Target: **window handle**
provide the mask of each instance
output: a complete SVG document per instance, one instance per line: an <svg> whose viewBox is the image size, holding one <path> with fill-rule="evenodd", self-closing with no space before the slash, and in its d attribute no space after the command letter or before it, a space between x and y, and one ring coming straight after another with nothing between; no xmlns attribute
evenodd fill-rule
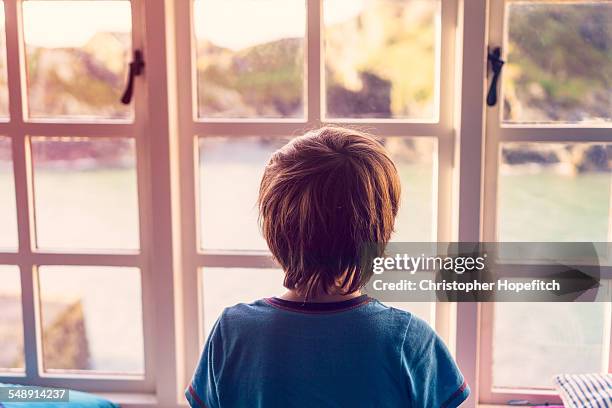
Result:
<svg viewBox="0 0 612 408"><path fill-rule="evenodd" d="M505 62L501 58L501 47L496 47L492 51L488 52L488 56L487 58L492 70L493 74L491 82L486 101L488 106L495 106L498 98L497 93L497 85L500 73Z"/></svg>
<svg viewBox="0 0 612 408"><path fill-rule="evenodd" d="M133 95L135 77L143 74L145 64L143 56L142 51L137 49L138 50L134 50L133 59L130 63L129 66L128 81L124 92L121 98L121 102L126 105L130 103Z"/></svg>

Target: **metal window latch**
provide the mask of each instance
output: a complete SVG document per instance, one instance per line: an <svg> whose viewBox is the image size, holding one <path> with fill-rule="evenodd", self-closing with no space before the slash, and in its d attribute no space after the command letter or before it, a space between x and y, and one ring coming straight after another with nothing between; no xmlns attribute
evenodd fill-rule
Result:
<svg viewBox="0 0 612 408"><path fill-rule="evenodd" d="M135 77L143 74L144 70L145 64L142 51L137 49L138 50L134 50L133 56L133 60L130 62L129 66L128 81L124 92L121 98L121 102L126 105L130 103L133 95L134 87L134 83Z"/></svg>
<svg viewBox="0 0 612 408"><path fill-rule="evenodd" d="M486 101L488 106L495 106L497 102L497 85L500 73L505 62L501 58L501 47L497 47L490 51L488 53L487 59L493 73Z"/></svg>

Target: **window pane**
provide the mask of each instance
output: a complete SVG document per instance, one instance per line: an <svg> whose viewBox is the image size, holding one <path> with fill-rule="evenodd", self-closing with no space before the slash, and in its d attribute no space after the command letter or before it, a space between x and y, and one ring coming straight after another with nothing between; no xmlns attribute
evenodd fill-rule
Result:
<svg viewBox="0 0 612 408"><path fill-rule="evenodd" d="M21 288L19 270L16 266L0 265L0 367L0 371L24 371L24 356L22 312L21 305Z"/></svg>
<svg viewBox="0 0 612 408"><path fill-rule="evenodd" d="M437 150L435 139L424 138L386 137L383 141L397 167L400 176L402 191L400 208L395 225L395 230L391 241L402 242L410 241L415 242L426 242L436 240L436 231L435 208L437 204L434 199L436 186L435 173L435 158Z"/></svg>
<svg viewBox="0 0 612 408"><path fill-rule="evenodd" d="M568 144L554 143L504 143L501 149L498 202L498 241L544 241L553 242L568 241L607 242L610 225L610 187L612 179L612 145L577 143Z"/></svg>
<svg viewBox="0 0 612 408"><path fill-rule="evenodd" d="M440 28L440 2L436 0L324 0L325 40L326 104L328 118L383 118L437 120L437 78L438 40Z"/></svg>
<svg viewBox="0 0 612 408"><path fill-rule="evenodd" d="M273 152L289 141L285 138L235 137L206 137L199 140L200 206L200 244L203 249L226 250L267 250L267 245L260 233L257 220L258 212L256 203L261 179L265 166Z"/></svg>
<svg viewBox="0 0 612 408"><path fill-rule="evenodd" d="M205 268L201 270L201 291L204 322L204 337L206 338L224 308L240 303L249 303L262 298L282 295L286 290L283 286L284 273L280 270L274 269L240 268Z"/></svg>
<svg viewBox="0 0 612 408"><path fill-rule="evenodd" d="M290 140L282 138L241 137L206 137L199 140L200 210L200 245L205 250L267 250L267 246L260 233L257 220L258 213L256 204L260 183L264 168L272 153ZM427 138L411 138L387 137L384 142L398 168L402 183L402 201L396 224L396 231L393 237L394 241L429 241L435 239L434 198L434 167L435 141Z"/></svg>
<svg viewBox="0 0 612 408"><path fill-rule="evenodd" d="M26 49L29 115L34 118L46 118L67 117L109 119L126 119L132 116L132 107L121 104L120 100L127 77L127 65L131 56L131 15L130 2L126 0L100 1L82 0L63 1L47 0L25 0L23 5L24 34Z"/></svg>
<svg viewBox="0 0 612 408"><path fill-rule="evenodd" d="M196 42L198 109L199 117L220 118L292 118L304 116L303 100L304 64L305 4L304 0L194 0L194 22Z"/></svg>
<svg viewBox="0 0 612 408"><path fill-rule="evenodd" d="M5 24L4 2L0 0L0 118L8 117L9 113L8 106L8 89L6 59L6 47Z"/></svg>
<svg viewBox="0 0 612 408"><path fill-rule="evenodd" d="M139 245L137 187L135 161L135 145L133 139L55 138L33 137L32 142L37 243L39 248L52 249L137 249Z"/></svg>
<svg viewBox="0 0 612 408"><path fill-rule="evenodd" d="M493 387L512 388L553 388L552 377L557 374L570 373L590 373L601 372L605 369L604 358L605 342L610 340L604 338L605 326L610 324L609 303L495 303L495 313L493 339Z"/></svg>
<svg viewBox="0 0 612 408"><path fill-rule="evenodd" d="M12 158L11 143L10 138L0 136L0 198L0 226L0 250L5 249L16 250L18 245L17 231L16 208Z"/></svg>
<svg viewBox="0 0 612 408"><path fill-rule="evenodd" d="M81 370L128 374L144 372L140 271L136 268L77 266L40 266L39 276L44 367L46 371L60 370L65 371Z"/></svg>
<svg viewBox="0 0 612 408"><path fill-rule="evenodd" d="M608 1L563 2L509 2L507 7L508 47L507 64L502 75L504 91L504 120L510 122L574 122L612 120L612 53L609 48L612 40L612 4Z"/></svg>

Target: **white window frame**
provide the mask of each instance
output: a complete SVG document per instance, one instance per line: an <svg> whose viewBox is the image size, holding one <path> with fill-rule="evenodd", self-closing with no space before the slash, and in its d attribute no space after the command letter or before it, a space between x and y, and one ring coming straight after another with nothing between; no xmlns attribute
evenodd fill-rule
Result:
<svg viewBox="0 0 612 408"><path fill-rule="evenodd" d="M18 265L21 275L26 371L24 375L0 375L0 381L27 384L66 386L97 392L111 392L111 398L128 407L185 407L183 391L192 374L202 345L199 267L275 267L267 254L200 252L198 236L197 173L197 136L290 136L303 129L317 127L325 122L318 113L322 111L321 0L307 0L306 56L307 78L304 120L199 120L196 115L196 100L191 0L132 0L133 48L143 48L146 64L145 75L135 80L135 123L95 123L24 120L25 78L20 0L5 0L10 121L0 123L0 135L8 135L12 142L19 234L19 251L0 253L0 264ZM574 141L571 126L499 127L499 108L485 109L487 44L501 44L500 0L441 0L439 122L400 120L336 120L332 123L371 125L378 135L430 137L437 139L437 240L471 242L490 240L494 237L498 142L507 140ZM45 136L134 137L136 141L140 232L140 252L131 253L58 253L35 251L32 242L32 184L27 135ZM93 265L132 266L140 268L142 275L145 373L142 379L107 377L97 375L52 377L40 374L40 340L39 319L35 305L38 299L35 265ZM446 304L436 306L436 328L452 349L472 393L464 406L474 408L480 403L501 402L504 398L491 399L483 386L483 377L490 373L480 357L487 351L486 326L491 322L486 305L474 303ZM581 141L610 142L610 127L580 128Z"/></svg>
<svg viewBox="0 0 612 408"><path fill-rule="evenodd" d="M4 0L9 104L9 119L0 123L0 135L7 136L11 140L18 226L18 249L14 252L0 252L0 264L17 265L20 271L23 320L25 371L21 373L0 373L0 382L74 388L95 392L136 393L158 393L153 401L177 402L174 386L176 354L174 336L174 296L172 290L172 243L170 175L167 100L167 86L164 3L139 0L131 0L132 12L132 49L143 49L146 61L145 76L136 78L133 99L134 119L119 121L69 119L33 119L27 117L27 98L22 9L22 0ZM48 251L36 249L34 223L32 172L30 141L32 136L78 136L92 138L127 138L135 140L140 249L133 251ZM37 269L41 265L125 266L140 268L142 292L144 375L110 375L95 372L79 374L44 373L42 362L41 321L37 305L39 301ZM162 366L165 370L154 370Z"/></svg>
<svg viewBox="0 0 612 408"><path fill-rule="evenodd" d="M500 82L498 96L498 102L495 106L487 108L486 121L486 133L483 199L483 242L498 242L497 230L498 210L497 204L498 184L498 174L501 142L575 142L612 143L612 127L611 123L559 124L512 124L502 122L504 93ZM523 399L535 403L561 403L560 398L554 390L530 389L495 389L492 383L492 369L494 310L495 303L483 303L480 308L479 353L479 402L483 404L503 404L512 399ZM490 48L501 47L503 61L507 58L507 27L506 5L519 0L489 0L489 17L488 44ZM612 341L610 334L612 324L610 303L607 304L606 313L609 324L605 326L604 341L604 359L602 366L612 373L612 356L610 352ZM507 268L507 273L511 274L519 268L530 271L531 276L543 276L547 274L546 265L536 268L528 265L513 265L502 269L502 274ZM602 266L600 270L602 279L612 279L612 267ZM577 1L563 1L568 5ZM608 236L612 230L610 222Z"/></svg>

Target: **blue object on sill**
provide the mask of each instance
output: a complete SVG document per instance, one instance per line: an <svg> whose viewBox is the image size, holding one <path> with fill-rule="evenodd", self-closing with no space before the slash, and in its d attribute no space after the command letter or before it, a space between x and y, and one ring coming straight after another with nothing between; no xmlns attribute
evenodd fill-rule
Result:
<svg viewBox="0 0 612 408"><path fill-rule="evenodd" d="M69 402L10 402L0 401L0 408L74 408L78 407L83 408L120 408L119 405L108 400L95 395L79 391L69 390ZM19 385L7 384L0 383L0 387L20 387Z"/></svg>

